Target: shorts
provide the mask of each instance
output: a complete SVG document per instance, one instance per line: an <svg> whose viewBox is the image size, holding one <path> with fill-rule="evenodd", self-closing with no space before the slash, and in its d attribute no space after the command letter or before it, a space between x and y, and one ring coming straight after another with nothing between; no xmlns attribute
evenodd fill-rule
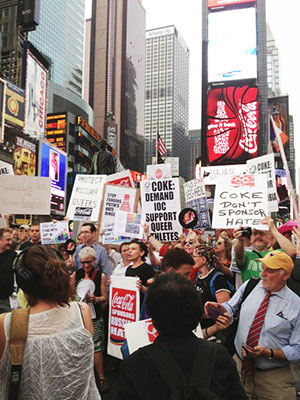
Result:
<svg viewBox="0 0 300 400"><path fill-rule="evenodd" d="M93 332L94 351L95 352L103 351L104 335L104 322L102 317L98 318L100 319L94 319L92 320L93 328L94 334Z"/></svg>

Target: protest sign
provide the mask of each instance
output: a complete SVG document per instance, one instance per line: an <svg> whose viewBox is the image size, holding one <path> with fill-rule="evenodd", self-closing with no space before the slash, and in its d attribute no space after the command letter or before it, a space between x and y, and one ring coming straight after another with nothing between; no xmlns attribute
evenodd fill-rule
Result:
<svg viewBox="0 0 300 400"><path fill-rule="evenodd" d="M275 165L274 152L263 156L248 160L247 163L248 172L251 174L260 174L264 173L267 177L268 201L269 212L278 212L278 205L276 185L275 170Z"/></svg>
<svg viewBox="0 0 300 400"><path fill-rule="evenodd" d="M172 177L171 168L171 164L156 164L152 165L147 165L147 180L164 179L168 179Z"/></svg>
<svg viewBox="0 0 300 400"><path fill-rule="evenodd" d="M0 160L0 175L14 175L13 166L10 164Z"/></svg>
<svg viewBox="0 0 300 400"><path fill-rule="evenodd" d="M7 226L6 219L5 221L5 216L1 214L0 215L0 228L6 228Z"/></svg>
<svg viewBox="0 0 300 400"><path fill-rule="evenodd" d="M64 243L68 240L69 236L69 228L68 221L60 221L56 222L46 223L42 223L40 224L41 236L41 242L43 245L46 244L51 244Z"/></svg>
<svg viewBox="0 0 300 400"><path fill-rule="evenodd" d="M0 207L0 213L5 214L22 214L45 215L50 215L50 201L51 179L43 177L24 176L6 175L0 175L1 198Z"/></svg>
<svg viewBox="0 0 300 400"><path fill-rule="evenodd" d="M251 175L246 173L246 175L222 176L217 179L212 228L216 229L229 228L237 228L241 226L255 228L261 230L268 230L268 225L264 225L260 223L262 219L268 215L268 206L266 186L267 184L267 176L264 174Z"/></svg>
<svg viewBox="0 0 300 400"><path fill-rule="evenodd" d="M103 234L99 240L103 242L103 244L120 244L125 241L127 242L131 240L129 237L117 236L115 235L114 230L115 224L113 223L104 223L103 228Z"/></svg>
<svg viewBox="0 0 300 400"><path fill-rule="evenodd" d="M106 182L107 184L123 186L134 188L134 183L131 175L130 170L126 170L114 174L108 175L107 178Z"/></svg>
<svg viewBox="0 0 300 400"><path fill-rule="evenodd" d="M178 220L178 216L181 210L180 203L179 178L172 178L174 179L162 180L149 180L141 182L141 193L142 211L143 219L148 226L149 224L150 231L156 239L162 242L167 241L174 241L178 240L182 232L182 229Z"/></svg>
<svg viewBox="0 0 300 400"><path fill-rule="evenodd" d="M141 214L132 213L128 213L120 211L116 213L115 219L114 230L115 235L120 236L120 235L125 237L141 239L143 238L144 228L143 230L142 218Z"/></svg>
<svg viewBox="0 0 300 400"><path fill-rule="evenodd" d="M201 177L203 178L205 186L206 185L215 185L218 177L221 176L235 175L242 174L247 172L247 165L245 164L239 164L235 165L213 166L205 167L201 167Z"/></svg>
<svg viewBox="0 0 300 400"><path fill-rule="evenodd" d="M194 179L184 184L184 189L186 204L186 206L193 209L197 214L198 218L198 222L194 229L209 228L210 226L210 221L208 205L206 195L205 189L205 185L203 179Z"/></svg>
<svg viewBox="0 0 300 400"><path fill-rule="evenodd" d="M98 221L99 212L102 198L104 184L106 179L106 175L76 175L75 181L72 192L68 208L67 214L67 218L71 220Z"/></svg>
<svg viewBox="0 0 300 400"><path fill-rule="evenodd" d="M121 348L125 341L125 334L124 325L130 322L135 322L139 320L140 306L140 294L137 288L137 282L139 278L132 277L114 276L112 274L111 279L110 291L109 308L109 315L108 346L107 350L108 354L123 360Z"/></svg>

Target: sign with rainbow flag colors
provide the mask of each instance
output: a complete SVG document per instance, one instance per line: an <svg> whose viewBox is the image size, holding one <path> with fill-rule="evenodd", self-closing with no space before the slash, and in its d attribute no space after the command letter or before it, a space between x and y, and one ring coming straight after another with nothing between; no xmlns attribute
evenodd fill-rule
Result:
<svg viewBox="0 0 300 400"><path fill-rule="evenodd" d="M68 240L69 236L69 230L68 221L60 221L56 222L46 223L42 223L40 224L41 236L41 242L43 245L48 244L53 244L64 243Z"/></svg>

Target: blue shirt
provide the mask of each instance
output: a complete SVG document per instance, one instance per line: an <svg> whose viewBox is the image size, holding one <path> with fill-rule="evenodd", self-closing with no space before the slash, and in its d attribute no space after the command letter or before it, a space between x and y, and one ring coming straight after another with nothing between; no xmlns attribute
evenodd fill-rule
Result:
<svg viewBox="0 0 300 400"><path fill-rule="evenodd" d="M108 282L108 278L111 273L109 263L108 255L106 249L102 246L95 242L89 247L93 247L96 252L96 258L95 267L98 269L102 269L102 271L105 275L106 279L107 292L109 288ZM80 250L84 247L88 247L85 244L81 244L76 247L75 258L75 270L78 270L82 268L82 266L80 262L79 255Z"/></svg>
<svg viewBox="0 0 300 400"><path fill-rule="evenodd" d="M287 361L283 361L272 359L272 360L262 357L256 359L256 368L266 369L285 366L292 362L300 362L300 298L285 285L280 291L271 293L267 310L264 322L259 339L258 345L273 349L281 349L285 354ZM242 358L241 351L242 345L246 343L249 330L253 321L257 311L266 294L266 290L260 281L243 303L241 308L237 332L235 339L235 345L238 355ZM244 291L248 281L246 281L237 291L233 297L227 302L222 304L225 307L232 318L235 313L238 309Z"/></svg>

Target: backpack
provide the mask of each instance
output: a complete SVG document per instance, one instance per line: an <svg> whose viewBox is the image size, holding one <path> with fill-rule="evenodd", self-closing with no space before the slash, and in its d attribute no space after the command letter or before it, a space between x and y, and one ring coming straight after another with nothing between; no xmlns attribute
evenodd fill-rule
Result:
<svg viewBox="0 0 300 400"><path fill-rule="evenodd" d="M199 339L197 352L189 381L185 377L180 367L170 352L160 341L156 340L152 345L144 347L143 349L152 360L158 369L161 375L171 390L171 395L168 400L191 400L193 395L197 395L197 399L202 400L221 400L216 394L209 389L212 377L216 354L217 346L215 343Z"/></svg>

